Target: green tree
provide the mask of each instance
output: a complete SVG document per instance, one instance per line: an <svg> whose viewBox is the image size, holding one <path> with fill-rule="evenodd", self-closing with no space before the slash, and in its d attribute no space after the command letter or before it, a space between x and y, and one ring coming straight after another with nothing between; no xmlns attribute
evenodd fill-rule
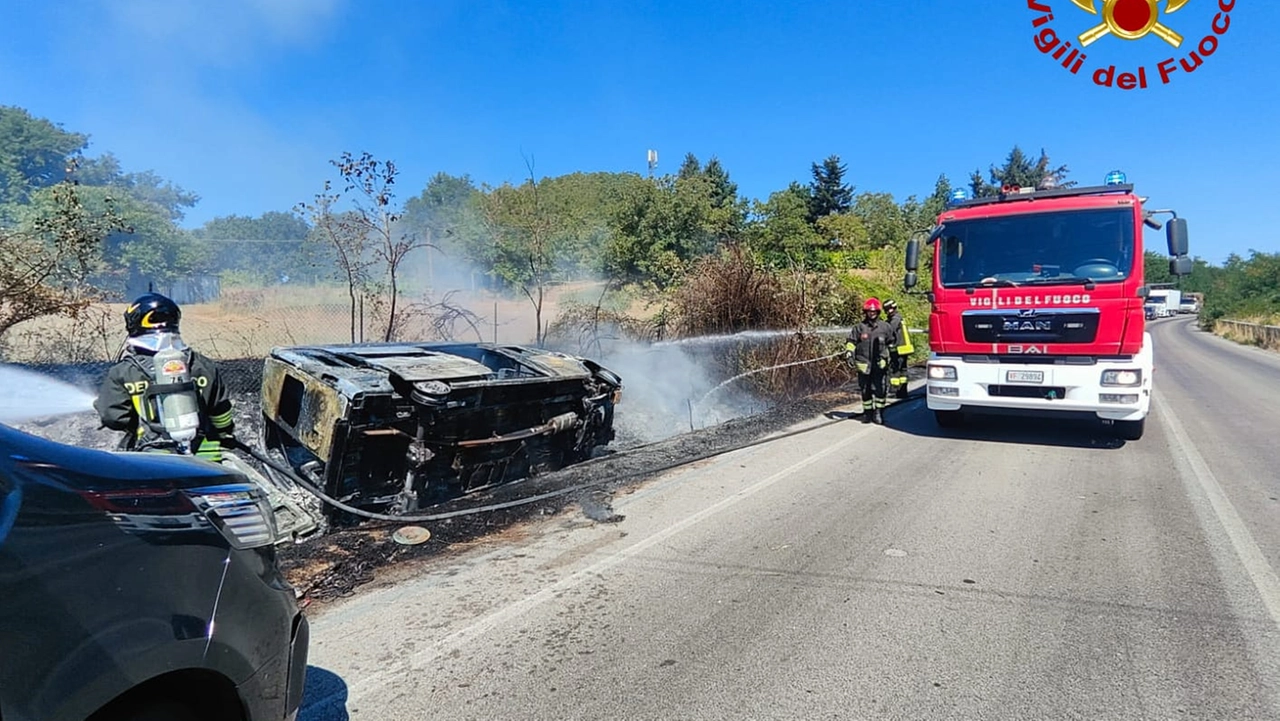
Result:
<svg viewBox="0 0 1280 721"><path fill-rule="evenodd" d="M531 303L535 316L535 344L542 345L546 329L543 317L548 286L553 282L557 261L556 222L544 198L542 183L536 177L530 164L530 179L518 187L508 183L493 189L486 195L483 202L486 224L493 242L488 260L495 273L507 283L519 289Z"/></svg>
<svg viewBox="0 0 1280 721"><path fill-rule="evenodd" d="M449 283L451 278L467 287L475 285L477 273L493 278L492 268L473 261L473 249L484 247L489 242L482 215L483 193L468 175L455 176L439 171L428 182L421 193L405 202L401 223L408 231L423 239L428 245L422 255L423 262L407 267L406 280L432 290L440 283Z"/></svg>
<svg viewBox="0 0 1280 721"><path fill-rule="evenodd" d="M854 189L843 181L848 166L841 164L839 155L831 155L820 164L816 163L812 164L808 221L812 224L822 217L832 213L842 213L848 211L852 204Z"/></svg>
<svg viewBox="0 0 1280 721"><path fill-rule="evenodd" d="M1034 161L1016 144L1011 150L1001 166L991 165L989 169L990 183L984 181L980 170L975 170L970 177L970 189L974 197L986 197L997 195L1003 187L1014 186L1025 188L1037 188L1050 183L1056 187L1064 188L1073 187L1077 183L1068 179L1069 170L1067 165L1053 166L1046 152L1042 149L1038 158Z"/></svg>
<svg viewBox="0 0 1280 721"><path fill-rule="evenodd" d="M902 208L895 202L890 193L879 193L865 192L858 195L851 212L859 217L867 233L869 248L879 248L904 246L911 230Z"/></svg>
<svg viewBox="0 0 1280 721"><path fill-rule="evenodd" d="M107 199L104 209L99 213L84 204L79 188L68 180L36 191L30 197L31 203L23 208L17 226L10 228L0 228L0 338L17 323L48 316L73 316L101 296L99 290L87 281L100 263L101 243L108 234L126 229Z"/></svg>
<svg viewBox="0 0 1280 721"><path fill-rule="evenodd" d="M405 204L401 221L410 231L419 235L445 255L462 258L481 232L481 219L480 204L482 193L468 175L454 176L441 171L432 177L419 195L409 199Z"/></svg>
<svg viewBox="0 0 1280 721"><path fill-rule="evenodd" d="M839 248L841 243L858 243L861 239L857 230L833 219L826 222L824 229L829 236L824 238L810 222L811 204L811 190L793 181L787 188L772 193L765 202L756 201L753 212L754 218L747 231L748 242L770 267L779 268L801 265L809 267L816 265L822 251L832 248ZM845 218L845 214L827 214L822 217ZM838 237L843 232L851 237L846 238Z"/></svg>
<svg viewBox="0 0 1280 721"><path fill-rule="evenodd" d="M693 178L703 173L700 160L691 152L686 154L677 173L677 178L684 179Z"/></svg>
<svg viewBox="0 0 1280 721"><path fill-rule="evenodd" d="M732 181L728 173L717 158L713 156L703 169L702 174L707 181L711 207L710 225L713 233L722 241L739 239L745 227L749 205L747 201L739 196L737 184Z"/></svg>
<svg viewBox="0 0 1280 721"><path fill-rule="evenodd" d="M69 166L87 145L88 137L82 134L69 132L48 120L34 117L26 109L10 106L0 106L0 220L12 216L13 206L27 203L35 190L48 187L67 179Z"/></svg>
<svg viewBox="0 0 1280 721"><path fill-rule="evenodd" d="M722 190L704 173L700 171L683 176L666 176L649 181L638 178L625 184L613 206L610 228L613 234L605 258L605 269L611 278L623 281L647 283L657 288L667 288L695 260L712 252L722 240L731 240L744 215L743 203L736 202L717 207L716 197Z"/></svg>
<svg viewBox="0 0 1280 721"><path fill-rule="evenodd" d="M107 186L124 191L137 200L154 206L159 209L171 220L175 222L182 220L187 209L194 207L199 202L199 196L182 188L150 171L125 173L116 157L109 152L100 156L83 160L78 167L76 176L82 185Z"/></svg>
<svg viewBox="0 0 1280 721"><path fill-rule="evenodd" d="M232 215L213 218L191 233L194 238L204 243L211 255L212 270L257 284L264 285L292 280L314 282L319 279L318 266L332 263L332 257L314 254L315 245L306 242L312 229L304 219L292 213L273 211L255 217Z"/></svg>
<svg viewBox="0 0 1280 721"><path fill-rule="evenodd" d="M127 231L110 233L103 243L103 269L96 282L113 295L135 295L153 286L160 287L167 286L181 278L213 271L213 258L208 246L177 226L163 209L155 205L141 201L118 189L102 186L81 186L80 192L86 206L100 212L110 205L127 227Z"/></svg>
<svg viewBox="0 0 1280 721"><path fill-rule="evenodd" d="M1156 284L1173 282L1174 278L1169 271L1169 258L1165 255L1148 249L1144 254L1144 281L1149 284Z"/></svg>
<svg viewBox="0 0 1280 721"><path fill-rule="evenodd" d="M913 229L919 229L932 226L936 223L937 219L949 204L953 190L950 180L945 174L941 174L936 181L934 191L922 202L921 214L913 223Z"/></svg>

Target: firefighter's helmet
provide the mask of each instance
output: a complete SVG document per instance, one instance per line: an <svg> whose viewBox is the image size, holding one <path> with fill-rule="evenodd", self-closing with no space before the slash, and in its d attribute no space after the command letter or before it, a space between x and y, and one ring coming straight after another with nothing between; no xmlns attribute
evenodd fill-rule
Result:
<svg viewBox="0 0 1280 721"><path fill-rule="evenodd" d="M879 313L882 309L881 302L876 298L873 297L866 300L863 305L864 312L872 312Z"/></svg>
<svg viewBox="0 0 1280 721"><path fill-rule="evenodd" d="M124 312L126 331L131 338L153 333L178 333L181 313L178 305L166 296L155 293L147 293L134 300Z"/></svg>
<svg viewBox="0 0 1280 721"><path fill-rule="evenodd" d="M883 302L883 309L887 312L895 311L897 308L897 304L895 300L890 299Z"/></svg>

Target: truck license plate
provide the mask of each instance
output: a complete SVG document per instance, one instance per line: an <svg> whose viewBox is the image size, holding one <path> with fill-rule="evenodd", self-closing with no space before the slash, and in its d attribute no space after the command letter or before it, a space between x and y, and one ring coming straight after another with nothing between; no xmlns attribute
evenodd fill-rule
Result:
<svg viewBox="0 0 1280 721"><path fill-rule="evenodd" d="M1011 370L1007 372L1007 382L1012 383L1042 383L1044 379L1043 371L1029 371Z"/></svg>

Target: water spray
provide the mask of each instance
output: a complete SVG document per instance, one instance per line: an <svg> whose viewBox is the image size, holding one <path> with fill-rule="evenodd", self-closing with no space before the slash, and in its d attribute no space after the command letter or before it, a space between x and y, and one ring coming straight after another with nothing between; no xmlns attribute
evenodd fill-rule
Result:
<svg viewBox="0 0 1280 721"><path fill-rule="evenodd" d="M843 334L848 333L848 328L818 328L801 330L792 329L786 330L751 330L728 334L703 335L655 342L651 344L651 348L711 346L739 342L761 342L772 339L801 334L828 335Z"/></svg>
<svg viewBox="0 0 1280 721"><path fill-rule="evenodd" d="M696 403L692 403L690 407L690 421L692 430L693 407L699 407L715 393L736 381L756 374L779 369L804 365L835 359L843 356L845 352L842 351L816 358L785 363L749 370L726 379L714 387L701 397Z"/></svg>

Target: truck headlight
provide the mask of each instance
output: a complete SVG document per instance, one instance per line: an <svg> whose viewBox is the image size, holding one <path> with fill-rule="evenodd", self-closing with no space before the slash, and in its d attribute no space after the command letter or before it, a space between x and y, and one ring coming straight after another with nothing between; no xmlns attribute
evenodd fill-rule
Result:
<svg viewBox="0 0 1280 721"><path fill-rule="evenodd" d="M1141 385L1142 381L1142 370L1107 370L1102 372L1101 381L1101 386L1112 386L1129 387Z"/></svg>
<svg viewBox="0 0 1280 721"><path fill-rule="evenodd" d="M928 365L928 377L933 380L953 381L957 381L957 372L955 368L951 366L935 365Z"/></svg>

